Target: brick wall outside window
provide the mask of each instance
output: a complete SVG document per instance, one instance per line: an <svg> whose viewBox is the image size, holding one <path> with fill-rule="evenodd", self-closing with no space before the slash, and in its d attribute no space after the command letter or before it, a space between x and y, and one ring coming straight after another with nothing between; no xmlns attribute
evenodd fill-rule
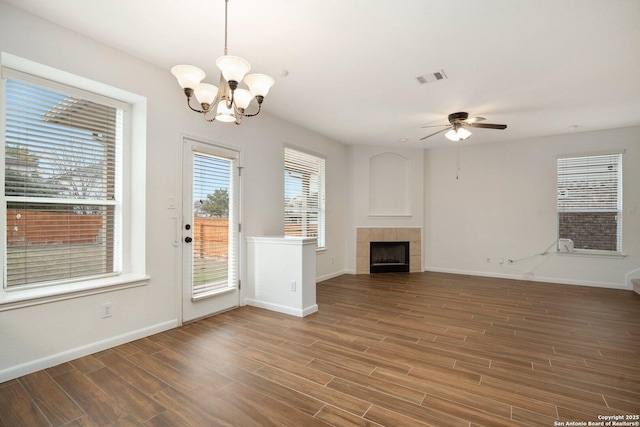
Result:
<svg viewBox="0 0 640 427"><path fill-rule="evenodd" d="M566 212L564 213L559 213L559 234L560 238L568 238L573 240L575 249L585 249L617 251L617 243L616 239L617 233L617 213L613 212Z"/></svg>

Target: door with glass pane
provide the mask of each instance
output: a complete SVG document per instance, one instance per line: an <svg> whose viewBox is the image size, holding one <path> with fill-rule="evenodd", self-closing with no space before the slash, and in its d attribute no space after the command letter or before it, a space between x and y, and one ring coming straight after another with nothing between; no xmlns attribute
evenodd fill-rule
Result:
<svg viewBox="0 0 640 427"><path fill-rule="evenodd" d="M238 306L239 299L238 284L239 258L239 152L215 146L188 138L183 139L183 210L182 233L183 259L183 322L203 317Z"/></svg>

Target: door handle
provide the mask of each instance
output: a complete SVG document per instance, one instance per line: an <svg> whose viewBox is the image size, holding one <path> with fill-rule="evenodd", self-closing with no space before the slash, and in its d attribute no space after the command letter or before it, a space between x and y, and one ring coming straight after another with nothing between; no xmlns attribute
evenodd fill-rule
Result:
<svg viewBox="0 0 640 427"><path fill-rule="evenodd" d="M191 243L193 239L190 237L185 237L184 241L187 243Z"/></svg>

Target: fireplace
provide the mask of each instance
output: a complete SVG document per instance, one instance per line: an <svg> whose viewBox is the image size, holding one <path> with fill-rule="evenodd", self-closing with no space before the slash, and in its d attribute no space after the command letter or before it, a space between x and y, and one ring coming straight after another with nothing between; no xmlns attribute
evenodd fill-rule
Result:
<svg viewBox="0 0 640 427"><path fill-rule="evenodd" d="M422 271L422 229L415 227L356 227L356 274L371 274L371 260L370 256L371 246L371 242L409 242L409 272L418 273Z"/></svg>
<svg viewBox="0 0 640 427"><path fill-rule="evenodd" d="M370 273L401 272L410 272L409 241L405 242L370 242Z"/></svg>

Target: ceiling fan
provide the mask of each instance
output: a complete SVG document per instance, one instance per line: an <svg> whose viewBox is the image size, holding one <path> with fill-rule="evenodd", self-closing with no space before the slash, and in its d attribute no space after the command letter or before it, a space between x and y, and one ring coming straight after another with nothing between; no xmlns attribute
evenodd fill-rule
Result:
<svg viewBox="0 0 640 427"><path fill-rule="evenodd" d="M469 127L503 130L507 128L507 125L503 124L499 124L477 123L486 120L484 117L471 117L470 119L468 112L458 112L448 115L449 125L443 125L423 126L423 128L446 126L444 128L436 132L419 139L423 140L443 132L450 130L445 135L449 140L456 141L464 140L471 136L471 132L464 128Z"/></svg>

